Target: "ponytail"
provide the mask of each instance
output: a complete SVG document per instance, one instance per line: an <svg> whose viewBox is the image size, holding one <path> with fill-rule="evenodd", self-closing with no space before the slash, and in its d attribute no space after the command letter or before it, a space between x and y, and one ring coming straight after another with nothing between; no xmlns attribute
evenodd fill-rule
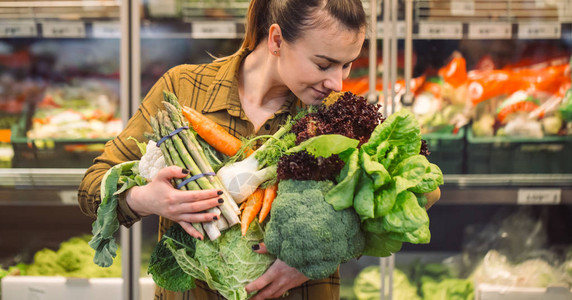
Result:
<svg viewBox="0 0 572 300"><path fill-rule="evenodd" d="M260 41L264 39L267 33L270 26L271 25L269 21L270 13L270 2L273 0L251 0L249 6L246 17L245 32L245 36L242 44L241 49L245 49L253 50L257 46Z"/></svg>

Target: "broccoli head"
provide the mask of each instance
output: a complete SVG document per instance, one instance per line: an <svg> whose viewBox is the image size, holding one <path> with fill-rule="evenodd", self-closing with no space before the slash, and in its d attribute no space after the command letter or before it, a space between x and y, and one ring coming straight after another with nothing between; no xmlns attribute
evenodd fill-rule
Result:
<svg viewBox="0 0 572 300"><path fill-rule="evenodd" d="M310 279L317 279L324 278L335 272L339 264L360 256L363 251L365 243L365 237L360 228L360 219L352 208L337 211L325 201L324 196L333 186L332 181L314 181L282 180L279 184L277 196L272 205L270 220L266 227L265 243L268 251L292 267L297 269Z"/></svg>

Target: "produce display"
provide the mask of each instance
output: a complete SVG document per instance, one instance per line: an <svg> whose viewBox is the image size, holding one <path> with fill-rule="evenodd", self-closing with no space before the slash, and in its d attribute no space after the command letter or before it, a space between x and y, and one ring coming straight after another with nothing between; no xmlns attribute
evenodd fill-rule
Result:
<svg viewBox="0 0 572 300"><path fill-rule="evenodd" d="M11 275L16 276L62 276L67 277L92 278L121 277L121 255L118 256L115 262L116 264L109 268L100 267L92 263L95 252L87 243L91 238L90 234L71 238L61 243L58 249L54 250L47 248L41 250L35 253L33 260L30 264L22 263L10 267L6 270L0 269L0 279L5 276Z"/></svg>
<svg viewBox="0 0 572 300"><path fill-rule="evenodd" d="M62 87L51 87L45 93L43 100L36 105L31 121L31 125L25 136L31 139L108 139L117 135L122 129L122 122L116 115L118 102L114 91L104 84L98 81L85 81Z"/></svg>
<svg viewBox="0 0 572 300"><path fill-rule="evenodd" d="M571 78L570 65L565 59L548 59L544 62L531 65L508 65L499 70L484 66L479 66L473 70L467 70L465 59L457 51L447 64L437 70L436 75L424 75L411 79L410 86L414 99L412 109L419 121L423 133L441 132L454 133L464 126L470 123L475 136L503 136L540 138L544 136L560 136L572 134L572 119L570 114L572 102ZM344 89L359 94L365 94L368 90L368 81L366 76L344 80ZM405 91L404 80L399 80L394 88L399 98ZM377 82L376 89L381 91L383 87Z"/></svg>
<svg viewBox="0 0 572 300"><path fill-rule="evenodd" d="M403 110L384 119L379 112L379 105L370 104L363 98L350 93L338 94L327 105L311 106L289 120L273 135L240 140L233 137L188 107L181 107L173 94L164 92L164 107L151 120L153 132L147 134L150 142L136 141L143 155L141 160L122 163L111 168L103 178L101 190L102 199L90 244L95 251L94 262L101 266L112 266L117 246L113 236L119 227L116 215L117 196L132 186L146 184L159 169L165 166L175 165L191 170L187 177L172 182L177 188L191 190L216 188L223 191L224 204L219 207L220 219L211 222L191 225L209 238L204 240L192 239L181 226L174 226L164 235L152 254L149 271L157 284L169 290L182 291L194 286L194 280L202 280L229 299L246 299L250 297L244 289L245 285L263 273L277 257L312 279L324 278L335 272L339 264L364 255L387 256L400 250L403 242L428 243L430 239L429 220L424 207L427 200L424 194L437 189L443 182L441 171L437 166L428 162L426 144L422 142L418 123L411 112ZM262 255L253 252L251 246L262 241L266 243L268 254ZM165 164L158 162L161 153ZM254 151L256 143L263 144Z"/></svg>
<svg viewBox="0 0 572 300"><path fill-rule="evenodd" d="M475 300L474 285L471 280L459 278L453 275L447 266L439 263L431 263L427 264L415 263L415 267L403 266L393 270L393 274L392 299L399 300L423 300L438 300L442 299L453 300ZM357 300L374 300L380 298L381 282L381 272L379 266L368 266L360 271L354 281L352 289ZM387 296L389 288L386 286L385 292Z"/></svg>

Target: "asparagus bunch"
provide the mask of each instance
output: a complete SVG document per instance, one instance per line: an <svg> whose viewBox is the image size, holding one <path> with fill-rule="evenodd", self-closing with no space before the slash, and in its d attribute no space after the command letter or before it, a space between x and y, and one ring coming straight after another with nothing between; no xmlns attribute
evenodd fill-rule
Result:
<svg viewBox="0 0 572 300"><path fill-rule="evenodd" d="M175 180L175 184L179 185L186 179L193 176L215 172L209 163L199 143L190 129L184 129L166 140L159 146L168 165L175 165L189 170L190 174L186 178ZM188 183L180 189L189 190L194 190L217 189L223 191L222 197L224 202L221 206L208 210L219 215L218 220L206 223L202 223L202 229L198 223L192 225L201 232L206 232L209 239L214 240L220 236L220 231L236 224L240 223L239 217L240 211L235 201L226 190L216 175L206 175ZM153 129L153 138L157 141L173 132L177 128L189 126L187 121L182 117L181 108L175 95L170 93L165 92L163 104L167 110L160 110L155 117L151 117L151 125Z"/></svg>

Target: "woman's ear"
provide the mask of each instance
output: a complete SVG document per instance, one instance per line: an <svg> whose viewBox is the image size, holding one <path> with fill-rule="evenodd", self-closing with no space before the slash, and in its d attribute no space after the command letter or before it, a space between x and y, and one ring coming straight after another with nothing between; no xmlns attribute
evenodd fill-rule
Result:
<svg viewBox="0 0 572 300"><path fill-rule="evenodd" d="M268 38L268 48L271 54L272 55L276 55L277 57L280 53L280 48L282 41L281 27L277 24L272 24L269 29Z"/></svg>

